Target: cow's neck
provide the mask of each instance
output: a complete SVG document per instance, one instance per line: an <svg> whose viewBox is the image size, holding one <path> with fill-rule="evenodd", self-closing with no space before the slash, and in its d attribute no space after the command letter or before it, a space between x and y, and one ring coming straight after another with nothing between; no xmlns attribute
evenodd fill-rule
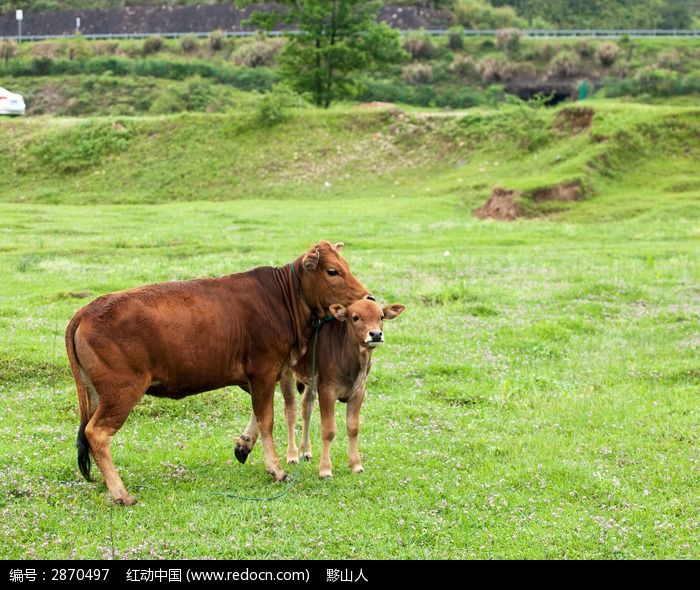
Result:
<svg viewBox="0 0 700 590"><path fill-rule="evenodd" d="M306 353L309 341L312 335L312 327L313 311L305 300L300 287L301 275L300 277L301 259L297 259L291 264L297 273L296 280L292 272L292 268L288 265L276 269L278 279L283 286L288 304L288 309L293 326L296 342L290 356L291 365L294 366Z"/></svg>

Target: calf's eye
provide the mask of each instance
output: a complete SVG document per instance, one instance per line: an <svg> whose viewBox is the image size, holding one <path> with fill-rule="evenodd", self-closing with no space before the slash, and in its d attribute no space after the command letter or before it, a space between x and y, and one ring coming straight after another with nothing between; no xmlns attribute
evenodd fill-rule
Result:
<svg viewBox="0 0 700 590"><path fill-rule="evenodd" d="M355 315L353 315L352 318L353 321L355 322L359 320L359 316Z"/></svg>
<svg viewBox="0 0 700 590"><path fill-rule="evenodd" d="M336 270L332 269L328 269L326 273L330 276L338 276L339 274L340 273Z"/></svg>

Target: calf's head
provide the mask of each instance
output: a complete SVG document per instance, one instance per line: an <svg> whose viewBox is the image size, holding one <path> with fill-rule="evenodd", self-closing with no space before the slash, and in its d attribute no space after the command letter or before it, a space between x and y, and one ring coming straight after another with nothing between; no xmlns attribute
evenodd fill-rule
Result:
<svg viewBox="0 0 700 590"><path fill-rule="evenodd" d="M400 304L394 304L383 308L374 301L363 299L347 307L339 304L330 305L330 312L336 320L348 322L348 328L352 337L361 348L370 349L377 347L384 342L383 320L394 319L404 311L405 306Z"/></svg>
<svg viewBox="0 0 700 590"><path fill-rule="evenodd" d="M353 302L365 298L374 299L369 291L353 276L347 263L339 253L343 246L342 241L334 244L324 240L315 245L302 256L300 265L303 270L301 278L301 288L306 301L318 315L325 315L333 302L348 306Z"/></svg>

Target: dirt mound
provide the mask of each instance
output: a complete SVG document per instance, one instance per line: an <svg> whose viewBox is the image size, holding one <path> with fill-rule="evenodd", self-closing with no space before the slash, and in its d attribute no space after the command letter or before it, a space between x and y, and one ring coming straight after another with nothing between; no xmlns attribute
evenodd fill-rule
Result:
<svg viewBox="0 0 700 590"><path fill-rule="evenodd" d="M521 195L520 192L497 187L492 190L490 197L482 207L474 211L475 216L482 219L491 219L511 221L516 219L521 216L515 199Z"/></svg>
<svg viewBox="0 0 700 590"><path fill-rule="evenodd" d="M595 114L592 108L584 107L570 107L562 110L557 114L554 124L555 129L561 133L576 135L591 128L592 121Z"/></svg>
<svg viewBox="0 0 700 590"><path fill-rule="evenodd" d="M473 212L477 218L511 221L523 216L530 217L536 215L527 205L526 201L535 202L555 201L568 202L580 200L583 195L583 189L580 181L572 181L551 186L539 188L524 194L522 192L498 187L494 188L489 198L484 205ZM522 204L517 203L520 199Z"/></svg>

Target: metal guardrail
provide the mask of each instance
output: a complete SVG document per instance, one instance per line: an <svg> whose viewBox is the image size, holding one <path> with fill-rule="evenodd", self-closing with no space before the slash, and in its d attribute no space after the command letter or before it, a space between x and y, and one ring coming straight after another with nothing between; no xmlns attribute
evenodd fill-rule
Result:
<svg viewBox="0 0 700 590"><path fill-rule="evenodd" d="M523 36L541 38L553 37L564 38L618 38L628 36L632 38L660 37L665 38L671 37L680 38L700 38L700 29L678 30L643 29L575 29L559 30L537 29L521 30ZM208 37L211 32L170 32L156 33L144 32L142 33L113 33L99 34L81 33L82 38L93 40L128 39L141 39L150 37L179 38L187 36ZM21 41L33 42L37 41L68 38L75 36L71 34L64 35L22 35ZM469 37L494 36L498 33L496 29L464 29L464 34ZM257 35L257 31L222 31L222 35L226 37L245 37ZM297 35L301 32L297 30L277 30L267 33L271 36ZM434 36L447 35L448 29L426 29L425 33ZM18 36L0 36L0 39L11 39L16 40ZM403 34L413 32L408 30L401 30Z"/></svg>

